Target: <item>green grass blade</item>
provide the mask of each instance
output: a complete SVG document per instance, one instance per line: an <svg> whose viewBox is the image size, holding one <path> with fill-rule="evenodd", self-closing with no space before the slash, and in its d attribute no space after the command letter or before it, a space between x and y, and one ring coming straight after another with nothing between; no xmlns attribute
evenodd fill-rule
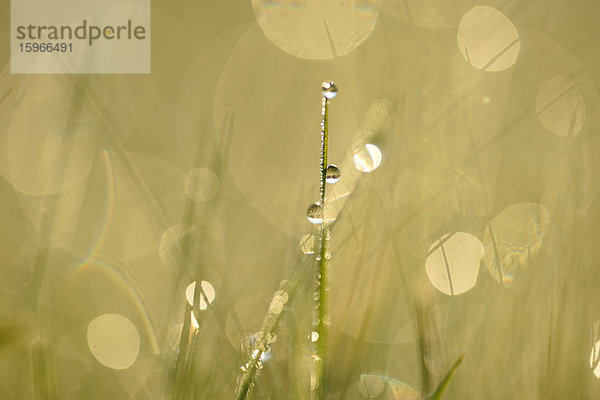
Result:
<svg viewBox="0 0 600 400"><path fill-rule="evenodd" d="M439 400L456 371L462 362L465 355L461 355L455 363L442 381L434 392L427 397L427 400Z"/></svg>

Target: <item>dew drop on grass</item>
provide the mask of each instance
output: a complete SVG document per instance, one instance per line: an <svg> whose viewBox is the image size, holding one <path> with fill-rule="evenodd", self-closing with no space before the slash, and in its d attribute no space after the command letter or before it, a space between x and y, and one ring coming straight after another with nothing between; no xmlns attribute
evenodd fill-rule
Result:
<svg viewBox="0 0 600 400"><path fill-rule="evenodd" d="M323 94L327 99L331 99L337 96L337 89L336 85L332 82L323 82L322 85L322 90Z"/></svg>
<svg viewBox="0 0 600 400"><path fill-rule="evenodd" d="M306 214L309 221L310 222L314 224L322 224L324 220L324 213L323 206L318 203L312 203L308 208Z"/></svg>
<svg viewBox="0 0 600 400"><path fill-rule="evenodd" d="M283 290L278 290L274 295L274 296L269 307L269 313L275 314L279 314L283 311L284 307L287 302L289 297L287 292Z"/></svg>
<svg viewBox="0 0 600 400"><path fill-rule="evenodd" d="M318 332L314 331L312 331L311 334L311 340L312 342L316 342L318 340L319 336Z"/></svg>
<svg viewBox="0 0 600 400"><path fill-rule="evenodd" d="M339 168L335 165L331 164L327 166L326 173L326 182L330 184L334 184L340 180L341 176L341 172Z"/></svg>

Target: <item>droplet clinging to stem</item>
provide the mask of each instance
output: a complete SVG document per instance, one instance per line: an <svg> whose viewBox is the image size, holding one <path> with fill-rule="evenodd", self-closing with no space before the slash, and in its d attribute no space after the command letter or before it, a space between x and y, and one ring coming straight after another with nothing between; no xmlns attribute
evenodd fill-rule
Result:
<svg viewBox="0 0 600 400"><path fill-rule="evenodd" d="M312 203L308 208L306 214L309 221L314 224L319 225L317 224L322 224L324 220L324 210L322 205L318 203Z"/></svg>
<svg viewBox="0 0 600 400"><path fill-rule="evenodd" d="M339 168L335 165L331 164L327 166L326 173L326 182L330 184L334 184L334 183L338 182L341 177L341 172Z"/></svg>
<svg viewBox="0 0 600 400"><path fill-rule="evenodd" d="M337 88L333 81L330 82L323 82L322 84L322 88L323 94L327 99L331 99L337 96Z"/></svg>

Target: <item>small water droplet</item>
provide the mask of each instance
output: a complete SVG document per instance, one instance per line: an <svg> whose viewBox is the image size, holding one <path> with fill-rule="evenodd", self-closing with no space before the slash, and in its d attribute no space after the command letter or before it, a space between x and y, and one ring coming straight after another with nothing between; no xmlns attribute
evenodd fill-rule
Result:
<svg viewBox="0 0 600 400"><path fill-rule="evenodd" d="M331 164L327 166L326 173L326 182L330 184L333 184L339 181L341 176L341 172L339 168L335 165Z"/></svg>
<svg viewBox="0 0 600 400"><path fill-rule="evenodd" d="M269 307L269 313L274 314L279 314L283 311L284 307L287 302L289 297L288 296L287 292L286 292L282 290L278 290L274 295L274 296Z"/></svg>
<svg viewBox="0 0 600 400"><path fill-rule="evenodd" d="M277 335L273 333L269 333L267 334L267 338L266 340L268 344L272 344L276 342L277 338Z"/></svg>
<svg viewBox="0 0 600 400"><path fill-rule="evenodd" d="M312 342L316 342L318 340L319 336L318 332L314 331L312 331L311 334L311 340Z"/></svg>
<svg viewBox="0 0 600 400"><path fill-rule="evenodd" d="M322 206L318 203L312 203L308 208L306 214L309 221L310 222L314 224L322 224L324 220L324 211Z"/></svg>
<svg viewBox="0 0 600 400"><path fill-rule="evenodd" d="M325 259L329 260L330 258L331 260L331 254L330 252L326 252L325 255Z"/></svg>
<svg viewBox="0 0 600 400"><path fill-rule="evenodd" d="M327 99L331 99L337 96L337 89L336 85L332 82L323 82L322 85L322 90L323 94Z"/></svg>

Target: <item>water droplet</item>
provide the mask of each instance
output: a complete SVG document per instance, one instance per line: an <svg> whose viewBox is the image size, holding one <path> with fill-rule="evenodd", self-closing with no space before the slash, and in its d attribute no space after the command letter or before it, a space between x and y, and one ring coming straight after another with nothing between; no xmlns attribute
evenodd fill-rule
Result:
<svg viewBox="0 0 600 400"><path fill-rule="evenodd" d="M378 147L372 144L367 144L354 153L353 159L356 169L362 172L370 172L377 168L380 164L382 160L382 154Z"/></svg>
<svg viewBox="0 0 600 400"><path fill-rule="evenodd" d="M325 259L329 260L330 258L331 260L331 254L330 252L326 252L325 255Z"/></svg>
<svg viewBox="0 0 600 400"><path fill-rule="evenodd" d="M283 304L286 304L289 298L289 296L287 292L283 290L279 290L275 292L274 297L278 298Z"/></svg>
<svg viewBox="0 0 600 400"><path fill-rule="evenodd" d="M319 336L318 332L314 331L312 332L311 333L311 340L312 342L316 342L318 340Z"/></svg>
<svg viewBox="0 0 600 400"><path fill-rule="evenodd" d="M286 292L282 290L278 290L274 295L274 296L269 307L269 313L274 314L279 314L283 311L284 307L287 302L289 297L287 292Z"/></svg>
<svg viewBox="0 0 600 400"><path fill-rule="evenodd" d="M267 333L266 340L267 344L271 344L275 343L277 339L277 335L273 333Z"/></svg>
<svg viewBox="0 0 600 400"><path fill-rule="evenodd" d="M341 176L341 172L339 168L335 165L331 164L327 166L326 173L326 182L330 184L334 184L339 181L339 180Z"/></svg>
<svg viewBox="0 0 600 400"><path fill-rule="evenodd" d="M331 99L337 96L337 88L335 84L334 84L332 80L331 82L323 82L322 85L322 90L323 94L327 99Z"/></svg>
<svg viewBox="0 0 600 400"><path fill-rule="evenodd" d="M306 214L309 221L310 222L314 224L322 224L324 220L324 211L322 206L318 203L313 203L308 207L307 212Z"/></svg>

